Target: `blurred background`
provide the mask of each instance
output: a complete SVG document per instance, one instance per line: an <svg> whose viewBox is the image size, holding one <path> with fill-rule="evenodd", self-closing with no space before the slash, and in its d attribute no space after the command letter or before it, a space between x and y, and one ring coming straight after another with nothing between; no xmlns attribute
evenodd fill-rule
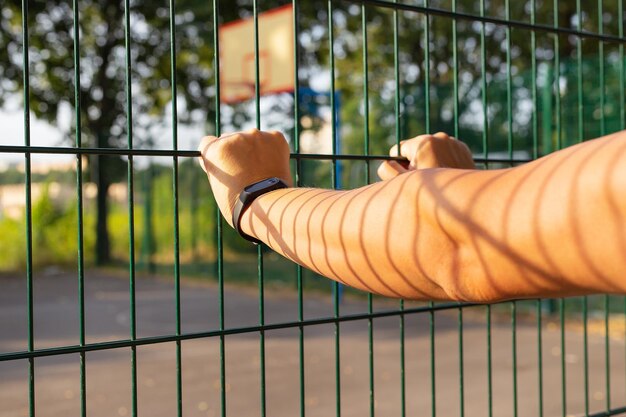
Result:
<svg viewBox="0 0 626 417"><path fill-rule="evenodd" d="M599 41L579 37L536 32L535 74L529 30L513 28L510 34L510 68L506 59L506 26L487 23L485 27L486 67L482 65L480 49L481 23L458 19L455 44L449 16L431 16L426 38L424 14L399 11L398 64L399 109L396 121L396 80L394 62L393 11L388 8L367 7L367 36L370 154L386 154L398 131L401 139L427 132L457 133L479 158L525 160L546 154L558 148L620 129L620 64L618 43L604 43L603 58L598 57ZM31 145L36 146L72 146L76 140L74 62L80 58L81 144L85 147L127 147L128 141L123 4L112 1L79 1L80 57L73 52L73 8L69 1L48 1L29 4ZM130 48L132 103L132 146L141 149L171 149L173 145L169 10L167 2L130 2ZM176 60L178 149L194 149L202 136L216 132L215 76L212 8L205 2L183 0L176 3ZM325 1L306 1L299 5L298 48L300 111L300 153L332 153L327 5ZM75 178L75 156L33 156L35 264L74 264L76 251ZM85 247L88 263L108 264L128 260L125 157L84 157L85 199ZM361 6L337 1L333 14L337 117L337 153L364 154L364 80ZM137 248L141 266L171 262L171 158L138 157L134 163ZM3 127L2 145L24 145L21 5L13 0L2 4L0 51L0 121ZM193 160L181 160L181 254L184 261L215 258L215 217L208 188ZM0 241L0 269L9 270L24 268L23 203L24 155L1 153L0 232L12 238ZM617 1L605 1L601 19L595 2L583 4L580 17L573 2L558 3L558 26L569 28L597 32L599 20L605 34L618 34ZM293 92L262 96L259 121L264 129L280 129L295 148ZM254 100L221 105L222 133L255 126ZM304 161L300 169L303 185L331 186L330 162ZM339 184L347 189L365 184L365 162L341 162ZM252 16L251 0L220 3L220 22L225 23ZM536 23L552 27L555 18L552 2L537 0L535 6ZM512 20L530 22L530 1L512 3L508 12ZM506 6L502 0L485 2L485 15L504 19ZM457 12L479 15L479 1L457 0ZM249 248L227 233L226 248L236 254ZM288 1L259 1L260 12L286 5ZM450 1L431 1L429 7L450 11ZM579 131L579 103L584 115L581 139ZM511 89L511 115L507 103L507 87ZM458 54L458 68L453 67L453 50ZM458 98L454 93L455 73L458 77Z"/></svg>
<svg viewBox="0 0 626 417"><path fill-rule="evenodd" d="M333 163L322 155L386 155L396 140L443 130L468 143L481 168L504 168L528 161L572 144L625 128L623 42L603 42L571 33L580 30L617 37L624 26L621 0L594 1L406 0L384 7L347 0L332 1L332 23L327 0L297 1L297 53L287 73L299 70L291 88L281 92L261 89L258 107L249 77L241 81L248 93L235 100L217 99L229 86L218 83L215 46L214 3L205 1L178 0L173 11L167 1L130 0L128 43L126 38L124 2L107 0L78 0L80 44L74 52L74 4L67 0L28 1L28 19L23 22L23 4L13 0L0 2L0 278L0 354L28 349L25 271L27 267L27 191L32 195L32 271L35 283L34 336L36 349L77 344L79 324L77 293L79 226L81 219L85 267L87 343L127 339L130 326L128 274L131 259L140 279L137 291L139 337L161 336L176 333L175 261L180 260L184 330L201 332L219 327L217 304L226 305L226 327L258 325L257 250L226 226L218 242L217 210L205 177L194 158L138 155L131 162L123 155L31 154L28 164L21 146L106 148L148 150L194 150L203 135L260 127L283 131L294 152L321 155L298 163L300 185L331 188L355 188L376 180L377 162L354 159ZM605 409L612 392L613 405L624 403L624 297L603 297L494 306L494 387L488 390L498 415L534 414L543 400L547 416ZM399 333L397 317L377 321L375 381L380 390L375 405L382 416L399 414L403 400L416 416L438 407L444 415L459 414L464 406L457 387L462 373L457 344L462 342L456 310L438 312L435 325L424 314L407 319L407 332ZM231 336L227 386L218 376L218 342L187 342L185 381L187 415L219 415L219 393L227 391L229 415L253 415L259 411L258 398L248 399L261 363L256 335ZM114 352L89 352L89 415L132 415L127 348ZM78 415L80 393L77 355L38 359L38 415ZM174 344L138 348L145 359L139 381L141 410L151 416L176 414ZM298 333L286 331L268 339L269 372L274 372L268 392L270 415L297 415ZM492 336L484 306L469 308L466 318L467 415L485 415L488 406L485 341ZM312 354L306 356L308 398L303 403L310 415L328 416L334 412L332 326L306 334ZM367 323L344 324L343 353L344 415L367 414ZM278 295L267 299L268 322L279 323L298 319L297 270L291 263L266 250L263 265L268 291ZM26 361L0 361L0 417L29 415ZM331 285L323 278L303 270L306 319L333 316ZM253 15L253 0L219 1L219 31ZM367 295L346 289L341 311L357 314L368 312ZM218 54L222 58L254 52L254 38L246 37ZM25 99L23 23L29 30L28 92ZM258 0L259 14L292 4L286 0ZM218 298L218 265L221 260L228 289L225 300ZM174 184L178 186L179 251L175 250ZM517 362L524 399L512 405ZM373 297L374 311L398 308L397 302ZM407 384L397 376L407 337ZM546 394L541 400L536 386L543 356ZM258 68L261 85L272 71L264 63ZM425 7L438 11L428 16L409 6ZM329 24L333 29L333 61L329 48ZM481 15L495 20L483 24L470 17ZM222 65L220 77L230 77L232 68ZM422 308L425 304L407 303L402 308ZM399 399L405 388L416 395ZM81 178L82 199L77 193L77 178ZM532 40L529 24L539 25ZM568 385L561 387L561 375L568 375ZM506 20L521 22L507 30ZM520 342L518 359L510 353ZM131 230L134 234L134 254L131 258ZM544 28L559 26L558 34ZM397 44L393 27L397 15Z"/></svg>

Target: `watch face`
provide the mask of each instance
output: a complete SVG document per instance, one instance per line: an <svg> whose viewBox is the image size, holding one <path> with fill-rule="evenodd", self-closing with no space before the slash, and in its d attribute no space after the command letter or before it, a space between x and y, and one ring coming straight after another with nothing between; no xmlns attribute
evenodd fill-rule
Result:
<svg viewBox="0 0 626 417"><path fill-rule="evenodd" d="M274 185L279 182L277 178L269 178L267 179L266 179L251 185L245 188L245 191L249 193L253 193L264 189Z"/></svg>

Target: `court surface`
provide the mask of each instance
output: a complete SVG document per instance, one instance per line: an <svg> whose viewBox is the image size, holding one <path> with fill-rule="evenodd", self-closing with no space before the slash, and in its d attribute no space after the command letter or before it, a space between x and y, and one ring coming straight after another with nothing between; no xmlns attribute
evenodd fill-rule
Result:
<svg viewBox="0 0 626 417"><path fill-rule="evenodd" d="M35 271L35 348L41 348L76 344L79 339L75 275L58 270ZM86 330L88 343L129 338L128 281L118 272L86 271ZM87 415L94 417L131 416L130 349L121 349L87 353ZM298 328L266 332L266 382L267 416L275 417L300 415ZM183 341L183 411L185 416L220 416L220 379L219 338ZM260 416L259 333L226 336L226 384L227 416ZM176 415L176 355L174 342L138 347L138 409L141 416L171 417ZM335 371L334 324L305 327L306 416L335 416ZM80 415L79 358L77 354L36 359L36 416L64 417ZM341 323L341 404L343 417L369 415L368 321ZM374 382L376 416L399 416L401 411L399 317L374 321ZM431 415L431 386L429 314L406 315L406 415ZM435 391L437 416L459 416L459 351L456 310L435 314ZM464 353L465 416L485 416L488 408L486 340L483 306L465 310ZM170 280L144 277L137 281L137 304L138 338L175 333L174 285ZM538 415L537 330L533 317L518 317L517 347L518 415ZM4 275L0 279L0 353L26 349L25 281L22 276ZM492 332L493 382L494 416L513 416L512 399L513 386L510 315L496 314ZM181 288L183 333L213 330L218 326L217 286L184 279ZM561 363L559 326L544 317L543 344L544 416L561 415ZM0 417L28 416L27 360L0 362ZM574 323L566 329L567 350L566 357L568 415L580 415L584 409L582 332ZM227 286L225 296L226 328L258 324L258 294L256 289ZM590 411L601 411L605 403L604 378L604 336L592 330L589 335ZM289 289L266 289L266 323L278 323L297 319L297 299ZM624 340L617 337L611 341L612 405L625 403ZM329 294L305 294L305 318L331 317L333 309ZM365 299L346 299L340 308L343 315L367 310ZM396 302L377 302L376 310L396 308Z"/></svg>

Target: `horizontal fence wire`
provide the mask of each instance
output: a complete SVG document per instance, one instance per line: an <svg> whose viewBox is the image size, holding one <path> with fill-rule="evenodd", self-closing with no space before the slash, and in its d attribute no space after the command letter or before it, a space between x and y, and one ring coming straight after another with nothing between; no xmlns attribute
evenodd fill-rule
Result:
<svg viewBox="0 0 626 417"><path fill-rule="evenodd" d="M420 314L429 314L429 335L431 416L437 415L435 311L457 311L460 415L464 415L465 390L464 371L463 313L466 308L482 306L476 303L439 303L407 308L401 300L396 310L374 311L372 294L367 295L367 313L340 314L341 286L333 283L333 315L328 317L305 320L303 302L303 269L296 265L298 311L297 320L265 324L264 250L260 245L257 250L257 267L259 314L258 326L226 327L224 317L224 247L223 220L216 209L216 268L218 284L219 319L218 329L186 333L182 332L179 211L179 158L195 158L201 155L199 151L178 149L178 136L176 58L176 6L174 0L169 0L170 60L172 149L138 149L133 146L130 0L124 0L125 89L127 148L84 147L81 139L79 0L73 0L75 131L75 147L31 146L29 84L28 1L22 0L24 120L24 145L0 145L0 154L23 154L25 161L25 193L26 275L28 342L26 350L0 354L0 362L27 359L29 363L29 414L35 417L35 358L80 354L80 400L82 417L87 413L86 353L104 350L130 348L130 364L133 416L138 415L137 392L137 347L172 342L176 343L176 373L177 415L183 416L182 341L219 337L221 415L226 416L226 335L257 334L259 338L260 415L266 416L265 332L273 330L298 328L299 386L300 417L305 416L305 328L312 326L334 324L335 415L342 415L341 368L341 323L364 320L368 322L369 414L373 417L377 400L375 388L374 319L398 317L400 333L400 407L402 415L406 415L405 316ZM375 8L392 10L393 29L395 100L395 142L399 145L401 138L400 25L400 11L418 14L422 19L424 51L424 109L426 131L430 126L430 22L435 16L451 19L454 100L453 105L453 128L455 136L459 136L459 62L457 42L457 21L480 23L480 81L482 108L482 152L473 159L479 164L512 166L530 162L540 157L537 113L532 111L532 158L514 158L511 48L512 30L517 29L530 32L532 92L533 107L538 108L537 75L537 33L553 35L553 65L560 73L559 36L575 37L577 105L576 109L578 141L583 141L585 108L582 55L583 40L597 41L600 88L600 131L606 133L605 103L605 45L618 44L620 61L620 85L625 86L623 19L619 19L618 34L614 36L603 31L603 0L598 0L598 32L585 31L582 26L581 0L576 0L577 19L576 28L560 27L558 0L553 0L553 24L536 23L536 0L531 0L529 23L511 19L510 0L505 0L505 18L489 16L485 13L485 0L480 0L480 14L458 12L456 0L451 0L451 10L434 8L425 0L423 6L401 3L397 0L327 0L332 154L300 153L300 123L298 65L298 17L300 0L291 0L293 6L295 83L294 88L294 152L289 155L295 162L295 184L301 185L301 160L330 161L331 188L340 189L340 161L362 161L365 165L365 183L370 184L371 163L377 161L404 161L400 156L370 154L368 55L368 9ZM33 154L76 155L76 177L78 262L79 340L77 345L36 349L34 341L33 261L32 248L33 242L31 158ZM86 344L85 333L83 198L83 155L127 157L129 249L129 284L130 338ZM137 337L136 327L134 157L172 157L173 226L175 334L151 337ZM340 3L360 5L361 15L364 110L363 154L343 154L338 146L335 64L334 9ZM506 59L507 157L490 157L489 108L487 62L489 58L486 29L489 24L505 27ZM605 412L589 414L588 298L582 300L584 375L584 415L595 417L626 414L626 407L611 408L611 361L609 339L609 297L605 295L603 308L604 332ZM254 99L256 128L261 129L261 96L259 58L259 0L251 0L254 26ZM518 310L516 301L507 301L510 311L513 415L518 416L517 322ZM560 368L562 415L567 416L567 389L565 320L566 300L560 299L558 306L561 358ZM487 305L485 311L488 401L488 414L493 416L492 305ZM542 332L542 300L536 300L539 415L543 415ZM220 68L219 47L220 0L212 0L214 67ZM556 149L562 148L561 95L554 94ZM221 135L220 71L215 72L215 135ZM620 89L620 125L625 129L624 92ZM554 90L559 88L559 73L553 76ZM619 15L623 17L623 2L619 0ZM626 315L626 299L623 308Z"/></svg>
<svg viewBox="0 0 626 417"><path fill-rule="evenodd" d="M105 155L160 157L201 157L200 151L194 150L139 149L133 148L93 148L30 146L7 145L0 145L0 153L48 154L81 155ZM341 160L370 161L383 161L387 160L400 161L406 161L406 158L396 156L382 155L333 154L291 153L290 158L296 160ZM504 164L521 164L531 162L532 159L519 158L511 159L507 158L475 157L474 162L487 164L491 163Z"/></svg>
<svg viewBox="0 0 626 417"><path fill-rule="evenodd" d="M470 303L465 304L451 303L443 303L430 306L407 308L400 310L387 310L370 313L352 314L314 319L310 319L253 326L227 328L203 332L194 332L163 336L118 340L80 345L40 349L34 349L30 351L20 351L0 354L0 362L21 359L60 355L83 352L103 350L187 340L253 333L265 331L322 325L398 316L418 314L433 311L455 310L459 308L467 308L481 305Z"/></svg>
<svg viewBox="0 0 626 417"><path fill-rule="evenodd" d="M578 29L573 29L553 26L542 24L533 24L526 22L511 20L488 16L481 14L478 15L441 9L425 6L420 6L401 3L397 3L385 0L339 0L348 3L367 4L375 7L406 11L433 16L439 16L451 18L457 20L464 20L482 23L490 23L496 25L527 30L533 32L539 32L566 35L572 35L580 38L584 38L607 42L622 43L626 42L623 36L617 36L586 31Z"/></svg>
<svg viewBox="0 0 626 417"><path fill-rule="evenodd" d="M613 416L622 415L626 414L626 407L619 407L621 408L617 408L610 410L602 412L590 414L587 416L592 417L606 417Z"/></svg>

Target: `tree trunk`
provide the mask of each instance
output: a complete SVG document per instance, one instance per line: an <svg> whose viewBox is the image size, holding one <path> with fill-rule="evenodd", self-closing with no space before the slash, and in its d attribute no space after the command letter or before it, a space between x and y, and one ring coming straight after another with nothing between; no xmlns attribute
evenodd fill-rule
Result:
<svg viewBox="0 0 626 417"><path fill-rule="evenodd" d="M96 242L96 265L104 265L110 262L110 244L109 240L107 216L108 216L108 210L107 197L109 185L104 181L98 179L96 183L97 189L97 205Z"/></svg>
<svg viewBox="0 0 626 417"><path fill-rule="evenodd" d="M96 231L96 265L104 265L110 262L111 258L110 253L110 245L108 229L108 202L107 200L110 183L106 170L106 165L105 157L101 156L95 156L94 178L96 186L96 208L97 212ZM102 147L104 140L103 136L98 134L98 147Z"/></svg>

